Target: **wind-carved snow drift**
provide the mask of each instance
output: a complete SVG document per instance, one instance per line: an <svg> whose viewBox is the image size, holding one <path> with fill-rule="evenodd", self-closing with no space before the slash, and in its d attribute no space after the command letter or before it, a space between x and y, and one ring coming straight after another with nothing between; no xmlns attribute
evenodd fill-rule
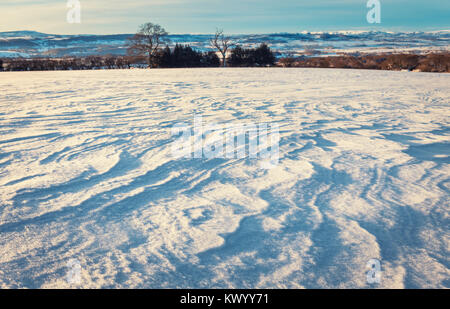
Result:
<svg viewBox="0 0 450 309"><path fill-rule="evenodd" d="M252 288L405 287L410 288L449 287L449 129L450 75L399 72L305 69L179 69L77 72L2 73L0 81L0 287L49 287ZM178 123L191 123L195 115L201 115L205 123L273 123L279 126L279 164L273 169L261 169L257 161L247 158L194 158L176 159L171 155L172 129ZM367 263L374 259L380 261L382 272L378 286L366 282ZM66 280L70 261L75 261L81 280Z"/></svg>

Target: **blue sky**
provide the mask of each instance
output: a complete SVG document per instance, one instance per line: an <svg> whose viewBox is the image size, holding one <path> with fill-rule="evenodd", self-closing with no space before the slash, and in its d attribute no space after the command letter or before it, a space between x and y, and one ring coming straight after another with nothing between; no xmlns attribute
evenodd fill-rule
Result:
<svg viewBox="0 0 450 309"><path fill-rule="evenodd" d="M369 10L366 6L367 0L218 0L81 0L81 24L69 24L66 20L67 10L67 0L0 0L0 9L2 16L0 23L0 31L31 30L59 34L72 34L89 33L96 34L133 33L140 24L149 21L161 24L171 33L213 33L217 27L222 28L228 33L258 33L347 30L382 30L405 31L446 30L450 29L450 0L381 0L381 24L372 25L367 23L366 15Z"/></svg>

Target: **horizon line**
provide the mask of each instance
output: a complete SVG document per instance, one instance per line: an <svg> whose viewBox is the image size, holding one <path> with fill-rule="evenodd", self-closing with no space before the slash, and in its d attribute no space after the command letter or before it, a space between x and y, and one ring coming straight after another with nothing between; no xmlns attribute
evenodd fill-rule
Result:
<svg viewBox="0 0 450 309"><path fill-rule="evenodd" d="M371 32L392 33L406 33L410 34L417 33L429 33L446 32L450 32L450 29L426 30L416 30L412 31L400 30L394 30L382 29L378 30L368 29L343 29L341 30L305 30L294 32L285 31L275 32L260 32L236 33L232 33L226 34L231 36L244 35L261 35L284 34L302 34L339 33L353 32L354 33L367 33ZM137 33L102 33L104 34L96 33L82 33L74 34L54 33L50 33L33 30L9 30L5 31L0 31L0 33L31 32L48 35L71 36L84 35L89 36L97 36L122 35L131 35ZM214 33L196 33L169 33L168 36L175 35L214 35Z"/></svg>

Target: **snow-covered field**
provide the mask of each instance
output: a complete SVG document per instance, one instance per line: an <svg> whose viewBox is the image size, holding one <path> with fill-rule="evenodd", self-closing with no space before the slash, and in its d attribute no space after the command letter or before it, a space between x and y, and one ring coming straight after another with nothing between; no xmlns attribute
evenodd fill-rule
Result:
<svg viewBox="0 0 450 309"><path fill-rule="evenodd" d="M449 251L450 131L450 75L418 73L321 69L176 69L154 70L0 73L0 288L16 287L43 288L59 287L234 288L347 288L358 287L415 288L450 287ZM280 129L280 164L272 169L262 169L254 159L174 159L171 150L171 128L181 122L192 123L195 115L201 115L204 122L231 123L248 122L278 124ZM379 285L366 283L367 263L371 258L381 261L381 281ZM68 282L67 273L74 260L80 264L81 278L79 282Z"/></svg>

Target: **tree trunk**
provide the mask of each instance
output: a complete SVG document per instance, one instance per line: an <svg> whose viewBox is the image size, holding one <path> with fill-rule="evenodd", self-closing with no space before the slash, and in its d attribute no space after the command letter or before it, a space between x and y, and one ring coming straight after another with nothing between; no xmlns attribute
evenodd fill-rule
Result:
<svg viewBox="0 0 450 309"><path fill-rule="evenodd" d="M150 53L149 52L148 59L148 68L151 69L152 69L152 58Z"/></svg>
<svg viewBox="0 0 450 309"><path fill-rule="evenodd" d="M224 67L228 66L226 64L226 54L222 54L223 60L223 67Z"/></svg>

